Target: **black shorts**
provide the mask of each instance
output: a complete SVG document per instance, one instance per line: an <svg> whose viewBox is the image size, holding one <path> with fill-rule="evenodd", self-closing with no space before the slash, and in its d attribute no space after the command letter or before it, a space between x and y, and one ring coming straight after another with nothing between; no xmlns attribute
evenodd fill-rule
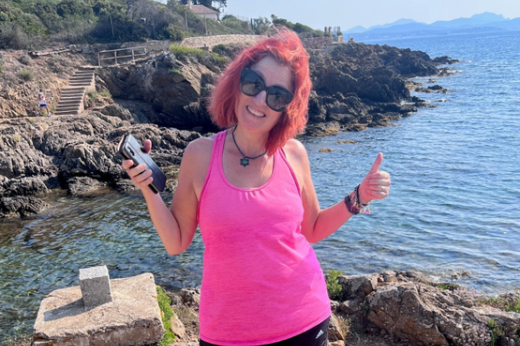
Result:
<svg viewBox="0 0 520 346"><path fill-rule="evenodd" d="M323 322L307 331L304 332L289 339L274 343L263 345L261 346L326 346L328 337L328 328L330 317ZM200 340L199 346L220 346L213 344Z"/></svg>

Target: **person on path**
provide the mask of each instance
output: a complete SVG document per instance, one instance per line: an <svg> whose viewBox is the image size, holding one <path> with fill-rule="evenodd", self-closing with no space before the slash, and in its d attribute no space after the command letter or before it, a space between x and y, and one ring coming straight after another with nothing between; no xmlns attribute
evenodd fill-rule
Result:
<svg viewBox="0 0 520 346"><path fill-rule="evenodd" d="M46 102L45 95L42 90L41 88L39 94L38 92L38 97L40 108L40 113L42 109L45 109L47 114L47 117L51 117L52 115Z"/></svg>
<svg viewBox="0 0 520 346"><path fill-rule="evenodd" d="M309 57L297 34L281 27L277 33L242 51L222 74L211 96L209 110L213 121L224 130L210 137L203 137L189 143L183 154L177 188L169 209L158 194L154 194L148 186L153 180L145 164L132 168L133 160L124 160L122 165L134 183L143 193L151 219L169 255L180 254L189 247L198 225L205 245L199 314L201 346L227 345L323 346L327 344L327 333L331 310L325 279L312 245L328 237L354 215L359 214L372 201L388 197L391 182L389 174L379 170L384 154L379 153L366 177L341 201L325 209L320 208L312 180L308 155L303 144L293 137L305 127L311 83L308 61ZM152 143L146 139L143 150L150 152Z"/></svg>

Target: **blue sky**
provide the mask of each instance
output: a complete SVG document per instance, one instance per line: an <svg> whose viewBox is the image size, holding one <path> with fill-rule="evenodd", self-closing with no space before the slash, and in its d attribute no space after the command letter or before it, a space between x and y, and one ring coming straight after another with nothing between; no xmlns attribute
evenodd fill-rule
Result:
<svg viewBox="0 0 520 346"><path fill-rule="evenodd" d="M475 14L486 12L491 12L502 15L507 18L515 18L520 17L520 0L377 0L242 0L227 0L228 5L224 12L249 18L269 17L274 14L282 18L308 25L315 29L321 29L325 26L340 26L343 31L359 25L366 27L390 23L403 18L410 19L429 24L441 20L450 20L463 17L470 17Z"/></svg>

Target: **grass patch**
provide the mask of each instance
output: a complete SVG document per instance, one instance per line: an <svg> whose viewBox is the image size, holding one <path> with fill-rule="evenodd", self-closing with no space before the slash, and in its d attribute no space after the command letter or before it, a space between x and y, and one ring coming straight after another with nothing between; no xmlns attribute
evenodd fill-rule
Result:
<svg viewBox="0 0 520 346"><path fill-rule="evenodd" d="M338 276L345 275L343 272L336 270L329 270L325 276L328 294L330 299L333 300L340 300L342 296L342 288L341 284L339 284L338 280Z"/></svg>
<svg viewBox="0 0 520 346"><path fill-rule="evenodd" d="M27 69L23 69L19 71L18 72L18 77L25 81L29 81L33 79L34 77L34 72L31 70Z"/></svg>
<svg viewBox="0 0 520 346"><path fill-rule="evenodd" d="M439 289L444 290L454 291L460 287L459 285L451 283L441 283L434 286L435 287Z"/></svg>
<svg viewBox="0 0 520 346"><path fill-rule="evenodd" d="M183 75L182 73L179 69L175 68L172 68L167 72L181 75Z"/></svg>
<svg viewBox="0 0 520 346"><path fill-rule="evenodd" d="M487 299L482 302L483 304L487 305L503 310L507 312L513 312L520 313L520 299L519 299L515 301L511 302L506 299L499 297L492 297L488 299Z"/></svg>
<svg viewBox="0 0 520 346"><path fill-rule="evenodd" d="M86 94L90 101L95 101L98 94L97 91L92 90L88 90L86 93Z"/></svg>
<svg viewBox="0 0 520 346"><path fill-rule="evenodd" d="M220 64L224 64L229 60L217 54L209 52L205 50L176 45L170 45L170 50L177 58L184 57L189 57L196 58L198 61L203 62L206 60L209 60L215 63Z"/></svg>
<svg viewBox="0 0 520 346"><path fill-rule="evenodd" d="M498 325L497 324L494 319L490 318L488 321L488 327L490 331L491 335L490 345L495 345L496 343L501 337L504 333L503 328L502 328Z"/></svg>
<svg viewBox="0 0 520 346"><path fill-rule="evenodd" d="M163 325L166 331L166 332L163 336L162 340L156 346L165 346L173 344L175 340L175 336L171 330L171 319L173 315L173 311L171 307L171 300L166 294L161 287L157 285L156 287L157 291L157 297L160 309L161 309L161 314Z"/></svg>
<svg viewBox="0 0 520 346"><path fill-rule="evenodd" d="M112 97L110 92L107 90L103 90L99 92L100 95L106 98L110 98Z"/></svg>

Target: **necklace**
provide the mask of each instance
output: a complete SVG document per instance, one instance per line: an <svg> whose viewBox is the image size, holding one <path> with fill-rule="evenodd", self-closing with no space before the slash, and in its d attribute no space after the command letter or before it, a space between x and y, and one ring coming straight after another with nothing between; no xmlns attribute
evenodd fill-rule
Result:
<svg viewBox="0 0 520 346"><path fill-rule="evenodd" d="M235 145L239 152L243 157L240 160L240 164L245 167L249 165L249 160L253 160L259 158L263 156L267 153L267 150L263 153L257 156L253 157L246 156L241 150L238 145L235 138L234 134L236 129L236 125L234 129L232 132L232 137Z"/></svg>

